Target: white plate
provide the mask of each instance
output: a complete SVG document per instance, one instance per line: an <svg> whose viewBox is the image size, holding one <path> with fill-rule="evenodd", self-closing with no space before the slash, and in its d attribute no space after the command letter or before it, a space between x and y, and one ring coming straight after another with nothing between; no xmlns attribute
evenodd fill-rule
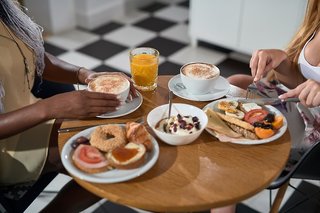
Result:
<svg viewBox="0 0 320 213"><path fill-rule="evenodd" d="M126 104L121 106L118 110L113 112L107 113L97 116L99 118L114 118L123 116L131 113L137 110L141 105L143 101L143 98L141 94L137 90L137 95L139 96L135 98L130 102Z"/></svg>
<svg viewBox="0 0 320 213"><path fill-rule="evenodd" d="M224 96L229 92L230 86L229 82L223 77L221 76L217 79L215 88L210 91L209 93L201 95L195 95L189 94L187 90L183 84L180 77L180 73L171 78L168 83L168 88L176 95L182 98L195 101L207 101L214 100L220 98Z"/></svg>
<svg viewBox="0 0 320 213"><path fill-rule="evenodd" d="M72 155L74 150L71 146L72 142L78 138L78 137L83 136L89 138L91 134L96 127L93 127L82 131L78 133L69 139L63 147L61 154L62 163L68 172L74 176L80 179L91 182L98 183L114 183L126 181L140 176L149 170L156 162L159 156L159 147L157 142L152 136L153 150L147 153L147 157L145 163L140 167L135 169L125 170L121 170L117 169L111 170L105 172L93 174L86 173L78 169L72 162Z"/></svg>
<svg viewBox="0 0 320 213"><path fill-rule="evenodd" d="M232 143L248 145L252 145L268 143L273 141L279 138L284 134L287 129L287 121L285 117L279 110L274 107L270 105L265 105L264 107L270 112L274 113L277 115L282 115L283 117L283 125L276 133L276 134L269 138L265 139L254 140L246 139L236 139L232 141L229 141ZM203 109L204 110L208 108L210 108L216 111L220 111L219 110L217 107L217 105L219 101L228 100L238 100L235 98L229 98L225 99L221 99L216 101L214 101L206 105ZM206 131L210 133L210 134L214 136L214 131L213 131L208 128L206 128Z"/></svg>

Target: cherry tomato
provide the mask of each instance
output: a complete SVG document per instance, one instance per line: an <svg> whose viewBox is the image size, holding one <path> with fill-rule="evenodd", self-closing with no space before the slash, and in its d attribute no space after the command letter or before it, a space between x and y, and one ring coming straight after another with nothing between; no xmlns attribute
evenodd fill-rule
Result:
<svg viewBox="0 0 320 213"><path fill-rule="evenodd" d="M262 121L268 114L268 111L263 109L255 109L251 110L245 114L244 119L247 122L251 124L253 124L253 123Z"/></svg>
<svg viewBox="0 0 320 213"><path fill-rule="evenodd" d="M84 146L86 147L82 147L79 154L79 158L85 162L94 164L102 161L101 154L96 148L89 146Z"/></svg>

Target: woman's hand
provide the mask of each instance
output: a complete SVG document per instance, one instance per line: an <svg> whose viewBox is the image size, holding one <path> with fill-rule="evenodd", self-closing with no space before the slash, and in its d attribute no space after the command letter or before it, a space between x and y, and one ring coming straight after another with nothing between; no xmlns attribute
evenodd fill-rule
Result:
<svg viewBox="0 0 320 213"><path fill-rule="evenodd" d="M283 50L275 49L267 49L263 50L258 50L254 52L251 58L250 62L250 66L252 75L254 78L254 82L258 81L266 75L269 71L278 67L283 61L287 59L287 54Z"/></svg>
<svg viewBox="0 0 320 213"><path fill-rule="evenodd" d="M320 106L320 83L316 81L310 79L305 82L301 84L294 89L290 90L286 93L278 97L281 99L284 99L292 97L297 97L299 98L301 103L306 106L309 107L313 107Z"/></svg>
<svg viewBox="0 0 320 213"><path fill-rule="evenodd" d="M120 106L120 102L115 95L103 93L94 92L90 92L85 90L76 91L59 94L46 99L41 100L38 103L43 111L48 119L57 118L64 118L68 119L73 118L79 119L83 118L94 117L105 113L114 111Z"/></svg>
<svg viewBox="0 0 320 213"><path fill-rule="evenodd" d="M130 93L132 97L133 98L137 97L137 93L132 81L128 76L121 72L97 72L92 74L91 74L86 78L85 83L87 83L87 84L95 78L101 75L119 75L125 77L130 83Z"/></svg>

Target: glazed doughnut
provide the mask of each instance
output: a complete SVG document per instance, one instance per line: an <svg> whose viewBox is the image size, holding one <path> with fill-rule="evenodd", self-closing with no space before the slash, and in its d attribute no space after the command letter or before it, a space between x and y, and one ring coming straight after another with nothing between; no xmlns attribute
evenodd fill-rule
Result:
<svg viewBox="0 0 320 213"><path fill-rule="evenodd" d="M120 146L124 146L126 143L125 129L122 127L118 125L114 125L108 124L110 125L105 125L97 127L93 132L91 135L90 144L95 147L102 151L107 152L108 152Z"/></svg>

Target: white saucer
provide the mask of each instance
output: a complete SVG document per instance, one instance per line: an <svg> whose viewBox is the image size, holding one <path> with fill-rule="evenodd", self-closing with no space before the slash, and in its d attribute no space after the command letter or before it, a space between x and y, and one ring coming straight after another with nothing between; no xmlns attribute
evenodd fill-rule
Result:
<svg viewBox="0 0 320 213"><path fill-rule="evenodd" d="M168 88L176 95L182 98L195 101L207 101L214 100L220 98L224 96L229 92L230 86L229 82L223 77L221 75L217 80L215 86L209 93L201 95L195 95L189 94L187 90L183 84L180 77L180 73L170 79L168 83Z"/></svg>
<svg viewBox="0 0 320 213"><path fill-rule="evenodd" d="M137 110L141 105L143 101L143 98L141 94L137 90L137 95L139 96L133 99L133 100L126 104L121 106L118 110L113 112L107 113L97 116L99 118L114 118L123 116L131 113Z"/></svg>

